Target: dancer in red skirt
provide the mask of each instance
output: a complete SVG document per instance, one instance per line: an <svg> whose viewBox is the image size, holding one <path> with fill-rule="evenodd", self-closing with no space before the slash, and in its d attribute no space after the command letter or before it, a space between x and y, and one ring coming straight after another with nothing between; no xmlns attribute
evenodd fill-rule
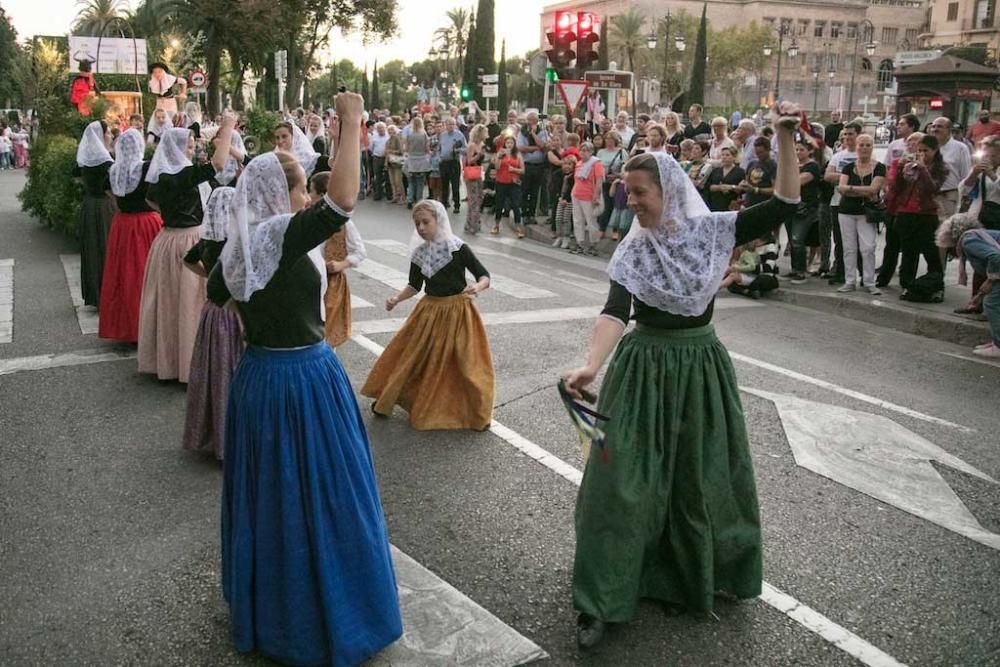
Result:
<svg viewBox="0 0 1000 667"><path fill-rule="evenodd" d="M109 171L111 189L116 198L118 209L113 218L107 247L100 298L99 338L137 343L140 305L146 261L150 247L163 224L160 214L152 209L146 201L147 184L144 179L150 162L143 160L145 146L141 132L130 128L118 138L115 145L115 161Z"/></svg>

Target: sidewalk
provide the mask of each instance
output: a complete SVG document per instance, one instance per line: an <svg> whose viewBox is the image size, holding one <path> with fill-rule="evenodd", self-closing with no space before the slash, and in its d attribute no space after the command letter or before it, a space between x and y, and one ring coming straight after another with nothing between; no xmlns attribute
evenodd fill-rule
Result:
<svg viewBox="0 0 1000 667"><path fill-rule="evenodd" d="M837 315L901 331L971 347L990 339L988 323L972 315L957 315L953 310L966 304L971 293L971 288L958 285L958 263L950 260L946 268L944 302L937 304L913 303L899 300L900 289L897 278L876 298L861 289L852 293L842 294L819 278L810 278L807 284L792 286L787 279L781 279L781 288L764 298ZM551 246L552 237L548 223L525 226L527 238ZM609 258L616 245L608 239L599 243L600 257ZM782 256L780 262L782 276L790 269L789 258ZM875 255L880 259L884 243L884 234L880 234ZM787 241L782 232L782 250ZM924 271L923 262L917 275Z"/></svg>

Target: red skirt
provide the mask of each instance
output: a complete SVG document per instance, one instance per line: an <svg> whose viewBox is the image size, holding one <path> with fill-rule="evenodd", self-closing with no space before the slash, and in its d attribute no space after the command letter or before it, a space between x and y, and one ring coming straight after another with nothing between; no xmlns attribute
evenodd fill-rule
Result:
<svg viewBox="0 0 1000 667"><path fill-rule="evenodd" d="M158 212L126 213L119 212L114 215L108 240L100 298L99 338L135 343L138 339L139 317L141 297L146 263L150 248L163 224Z"/></svg>

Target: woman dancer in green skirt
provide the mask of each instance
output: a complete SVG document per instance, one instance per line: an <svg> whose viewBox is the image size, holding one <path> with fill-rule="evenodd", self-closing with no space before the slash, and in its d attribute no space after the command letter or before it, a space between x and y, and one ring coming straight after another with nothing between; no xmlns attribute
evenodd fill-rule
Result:
<svg viewBox="0 0 1000 667"><path fill-rule="evenodd" d="M565 376L571 395L590 384L617 345L600 392L597 411L611 418L605 427L607 455L588 459L575 511L577 540L573 586L574 605L578 612L577 641L583 649L600 643L607 624L630 621L640 598L650 598L671 607L709 614L717 592L750 599L761 592L762 564L759 512L745 420L731 361L711 325L714 298L735 247L770 233L795 212L800 186L793 134L799 122L799 107L784 102L777 125L779 157L775 193L770 200L738 212L711 212L677 162L665 153L639 154L624 166L629 205L637 220L609 263L611 289L606 306L596 323L586 364ZM632 317L637 327L623 336Z"/></svg>

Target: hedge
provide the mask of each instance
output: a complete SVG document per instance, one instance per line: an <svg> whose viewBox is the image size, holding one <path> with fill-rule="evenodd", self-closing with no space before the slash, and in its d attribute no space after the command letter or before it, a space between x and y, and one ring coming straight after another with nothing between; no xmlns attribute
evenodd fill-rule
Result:
<svg viewBox="0 0 1000 667"><path fill-rule="evenodd" d="M73 177L78 143L77 138L64 135L52 135L41 138L33 145L27 183L18 196L22 204L22 210L36 217L58 231L76 237L82 193L82 188Z"/></svg>

